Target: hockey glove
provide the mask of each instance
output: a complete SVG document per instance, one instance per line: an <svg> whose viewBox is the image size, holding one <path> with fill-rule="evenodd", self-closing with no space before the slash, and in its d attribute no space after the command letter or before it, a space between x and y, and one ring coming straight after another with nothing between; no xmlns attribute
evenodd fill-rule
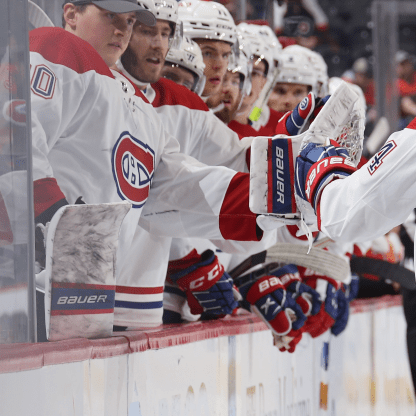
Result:
<svg viewBox="0 0 416 416"><path fill-rule="evenodd" d="M271 275L263 276L257 279L253 273L236 279L236 283L244 300L243 306L260 317L272 331L273 334L282 336L287 335L293 337L297 336L306 319L301 307L291 295L287 293L282 282L278 277ZM282 277L287 276L286 272Z"/></svg>
<svg viewBox="0 0 416 416"><path fill-rule="evenodd" d="M343 332L346 327L348 322L349 312L349 303L347 299L343 290L339 289L337 292L337 299L338 309L334 324L331 328L331 333L336 336Z"/></svg>
<svg viewBox="0 0 416 416"><path fill-rule="evenodd" d="M338 309L338 292L341 288L341 284L334 280L323 276L311 274L313 275L303 277L303 282L316 290L320 295L322 303L319 312L315 315L309 316L304 326L304 332L307 332L314 338L318 337L332 327L338 317L339 312Z"/></svg>
<svg viewBox="0 0 416 416"><path fill-rule="evenodd" d="M345 296L348 302L350 302L356 298L357 298L359 290L359 279L358 275L354 274L352 274L350 283L344 285Z"/></svg>
<svg viewBox="0 0 416 416"><path fill-rule="evenodd" d="M168 270L168 279L175 283L186 293L188 301L192 314L200 314L205 311L215 314L231 314L234 309L238 306L238 293L233 287L233 283L232 278L224 271L224 267L219 262L212 250L206 250L200 257L199 261L181 270Z"/></svg>
<svg viewBox="0 0 416 416"><path fill-rule="evenodd" d="M324 146L314 143L308 143L296 159L295 184L295 190L298 196L310 203L316 212L321 194L326 185L336 179L344 178L356 171L356 167L348 158L348 153L347 149L338 146L335 142L331 142L332 144L328 146Z"/></svg>
<svg viewBox="0 0 416 416"><path fill-rule="evenodd" d="M276 272L272 274L279 278L286 290L302 309L305 316L315 315L319 312L321 305L320 294L309 286L302 282L298 269L295 265L291 264L283 267Z"/></svg>
<svg viewBox="0 0 416 416"><path fill-rule="evenodd" d="M275 134L282 134L290 136L294 136L301 133L307 123L312 121L318 114L324 105L328 100L330 96L327 96L323 98L316 98L313 93L309 93L295 108L293 111L287 112L277 124Z"/></svg>

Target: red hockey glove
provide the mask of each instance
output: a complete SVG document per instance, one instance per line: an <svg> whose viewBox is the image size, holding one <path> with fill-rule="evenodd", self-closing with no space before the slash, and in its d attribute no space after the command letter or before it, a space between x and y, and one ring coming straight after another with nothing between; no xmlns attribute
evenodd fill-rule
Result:
<svg viewBox="0 0 416 416"><path fill-rule="evenodd" d="M308 332L313 338L318 337L332 327L337 319L339 314L338 305L338 290L341 290L341 284L334 280L325 276L317 275L300 267L301 275L303 275L303 282L316 290L320 294L322 303L319 312L315 315L309 316L304 326L304 332Z"/></svg>
<svg viewBox="0 0 416 416"><path fill-rule="evenodd" d="M224 267L219 262L212 250L206 250L199 258L197 262L187 267L180 267L181 263L180 261L171 262L168 271L168 279L175 283L186 293L188 301L192 314L200 314L205 311L214 314L231 314L234 309L239 306L236 297L237 293L233 288L233 282L231 277L224 271ZM187 263L183 262L182 266Z"/></svg>

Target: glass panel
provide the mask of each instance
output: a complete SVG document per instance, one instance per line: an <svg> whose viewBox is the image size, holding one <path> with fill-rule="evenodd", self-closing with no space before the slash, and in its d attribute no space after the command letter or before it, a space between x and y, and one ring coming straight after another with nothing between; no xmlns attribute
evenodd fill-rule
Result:
<svg viewBox="0 0 416 416"><path fill-rule="evenodd" d="M30 140L30 119L28 45L27 0L0 0L1 9L0 18L0 344L35 341L33 253L33 207Z"/></svg>

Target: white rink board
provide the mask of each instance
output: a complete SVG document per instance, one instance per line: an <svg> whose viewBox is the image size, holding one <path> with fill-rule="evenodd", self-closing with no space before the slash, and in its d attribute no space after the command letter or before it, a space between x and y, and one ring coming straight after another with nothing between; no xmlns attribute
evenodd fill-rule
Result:
<svg viewBox="0 0 416 416"><path fill-rule="evenodd" d="M346 331L338 337L331 336L329 346L329 367L326 373L320 365L321 346L328 338L327 333L315 340L305 336L294 354L281 353L273 346L270 331L263 331L209 339L166 348L154 349L106 358L54 365L47 365L34 370L0 374L0 416L30 415L35 416L217 416L382 416L386 415L414 416L414 402L405 346L405 324L401 305L387 308L352 314ZM327 409L320 407L320 382L328 384Z"/></svg>

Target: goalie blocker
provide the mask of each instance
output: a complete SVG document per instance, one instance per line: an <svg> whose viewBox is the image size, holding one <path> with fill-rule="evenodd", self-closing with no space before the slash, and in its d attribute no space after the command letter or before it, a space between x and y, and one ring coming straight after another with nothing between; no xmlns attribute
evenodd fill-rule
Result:
<svg viewBox="0 0 416 416"><path fill-rule="evenodd" d="M289 137L285 135L278 135L272 138L254 138L251 148L250 184L250 196L249 205L252 212L265 215L272 214L282 219L291 220L301 219L302 203L295 195L295 167L296 159L301 150L310 142L329 145L330 139L335 140L338 144L347 148L349 157L356 166L361 156L364 127L364 110L360 105L357 94L344 82L337 89L327 102L311 124L309 129L300 135Z"/></svg>

